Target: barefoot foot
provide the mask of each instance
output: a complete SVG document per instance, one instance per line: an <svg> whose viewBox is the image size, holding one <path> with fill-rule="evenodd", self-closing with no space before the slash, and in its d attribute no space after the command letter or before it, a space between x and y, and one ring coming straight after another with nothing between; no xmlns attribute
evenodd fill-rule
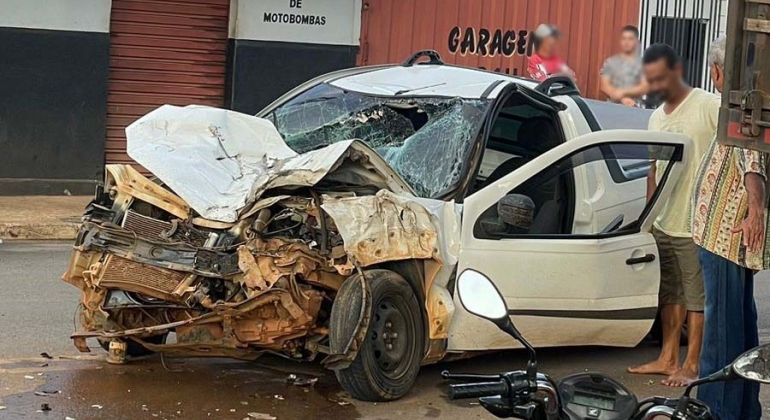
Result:
<svg viewBox="0 0 770 420"><path fill-rule="evenodd" d="M661 381L663 385L671 387L685 387L687 386L698 378L698 373L691 368L683 367L675 373L671 375L667 378Z"/></svg>
<svg viewBox="0 0 770 420"><path fill-rule="evenodd" d="M656 374L669 376L675 374L679 369L675 363L668 362L659 360L654 361L640 366L630 367L627 369L629 373L640 374Z"/></svg>

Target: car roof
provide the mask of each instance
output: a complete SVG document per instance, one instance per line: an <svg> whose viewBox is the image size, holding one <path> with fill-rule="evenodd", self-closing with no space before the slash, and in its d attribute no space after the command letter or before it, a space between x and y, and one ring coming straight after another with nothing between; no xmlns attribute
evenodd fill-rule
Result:
<svg viewBox="0 0 770 420"><path fill-rule="evenodd" d="M399 96L412 97L416 96L443 97L459 97L471 99L478 99L484 97L495 98L505 84L498 81L511 82L533 88L537 86L536 82L500 73L449 65L417 64L410 66L403 66L397 65L386 67L381 67L336 77L332 77L326 82L342 89L379 96Z"/></svg>

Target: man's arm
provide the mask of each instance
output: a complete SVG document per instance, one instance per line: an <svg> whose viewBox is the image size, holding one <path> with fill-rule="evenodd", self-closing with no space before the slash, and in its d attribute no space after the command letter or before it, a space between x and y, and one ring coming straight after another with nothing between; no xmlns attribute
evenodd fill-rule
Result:
<svg viewBox="0 0 770 420"><path fill-rule="evenodd" d="M629 97L640 97L648 93L649 89L648 83L643 76L640 83L633 87L629 88L624 91L624 96Z"/></svg>
<svg viewBox="0 0 770 420"><path fill-rule="evenodd" d="M531 57L528 61L527 69L531 79L541 82L548 78L548 74L544 70L540 64L536 63Z"/></svg>
<svg viewBox="0 0 770 420"><path fill-rule="evenodd" d="M742 232L742 239L743 245L747 247L749 251L754 252L760 250L764 242L765 230L765 219L764 214L765 208L766 156L760 152L748 150L739 151L739 160L743 168L744 176L744 183L747 193L748 211L745 219L737 226L732 229L732 233Z"/></svg>
<svg viewBox="0 0 770 420"><path fill-rule="evenodd" d="M647 178L647 202L650 202L657 188L656 173L656 160L651 160L650 163L650 167L648 171Z"/></svg>
<svg viewBox="0 0 770 420"><path fill-rule="evenodd" d="M576 75L574 71L565 63L563 63L562 68L562 74L570 78L574 81L577 81Z"/></svg>
<svg viewBox="0 0 770 420"><path fill-rule="evenodd" d="M622 90L616 88L612 85L610 77L602 74L600 80L600 90L609 97L612 101L619 102L624 96Z"/></svg>

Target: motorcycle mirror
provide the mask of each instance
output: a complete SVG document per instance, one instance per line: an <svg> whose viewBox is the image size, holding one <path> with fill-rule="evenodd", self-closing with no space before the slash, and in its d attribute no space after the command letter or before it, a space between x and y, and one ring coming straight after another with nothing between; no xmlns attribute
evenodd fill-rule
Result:
<svg viewBox="0 0 770 420"><path fill-rule="evenodd" d="M770 384L770 344L766 344L755 348L746 352L735 360L732 365L732 369L736 374L744 379L761 383Z"/></svg>
<svg viewBox="0 0 770 420"><path fill-rule="evenodd" d="M537 360L536 351L515 327L508 313L508 308L502 295L489 278L479 272L469 269L462 272L457 281L457 290L462 306L470 313L493 322L500 329L520 342L528 350L530 357L527 369L528 378L532 384L537 380Z"/></svg>
<svg viewBox="0 0 770 420"><path fill-rule="evenodd" d="M685 391L685 396L689 396L692 389L697 386L707 383L726 381L738 378L739 377L748 380L761 383L770 384L770 344L766 344L752 349L739 356L732 364L704 378L699 379L691 383Z"/></svg>
<svg viewBox="0 0 770 420"><path fill-rule="evenodd" d="M457 284L457 289L461 303L467 311L479 317L487 319L496 323L509 319L507 306L501 294L490 280L484 275L476 271L470 270L466 270L460 274Z"/></svg>

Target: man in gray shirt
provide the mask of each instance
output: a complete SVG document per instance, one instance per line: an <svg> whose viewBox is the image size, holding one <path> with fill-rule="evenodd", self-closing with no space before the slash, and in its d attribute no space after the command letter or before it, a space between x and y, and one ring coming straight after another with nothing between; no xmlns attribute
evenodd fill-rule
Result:
<svg viewBox="0 0 770 420"><path fill-rule="evenodd" d="M628 106L641 106L643 96L647 93L648 87L642 73L642 61L639 49L639 29L630 25L623 28L621 32L620 43L621 52L605 60L600 73L601 77L600 85L601 91L607 95L610 101Z"/></svg>

